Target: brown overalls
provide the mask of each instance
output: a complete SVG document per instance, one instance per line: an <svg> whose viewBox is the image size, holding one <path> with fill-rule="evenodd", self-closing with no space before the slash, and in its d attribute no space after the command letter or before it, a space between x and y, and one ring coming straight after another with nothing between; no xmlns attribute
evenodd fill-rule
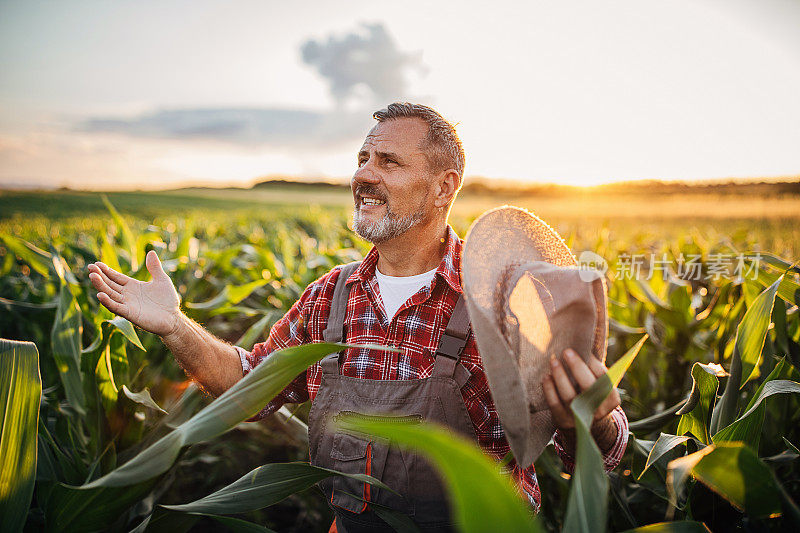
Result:
<svg viewBox="0 0 800 533"><path fill-rule="evenodd" d="M309 435L311 464L350 473L365 473L377 478L396 491L400 496L348 478L334 477L321 481L320 485L336 515L336 525L339 533L355 533L361 531L393 531L386 523L379 519L364 501L385 506L409 515L423 531L450 531L454 529L443 483L434 466L422 457L397 447L390 441L375 437L360 437L328 430L329 422L342 412L357 416L376 417L402 424L415 424L425 421L439 423L477 443L477 436L459 391L471 375L457 360L466 343L469 329L469 319L465 304L461 295L438 346L432 375L428 378L405 380L374 380L342 376L339 372L339 358L344 352L329 355L321 360L322 380L309 415ZM323 333L325 342L346 342L345 314L349 291L346 281L359 262L342 266L335 289L327 326Z"/></svg>

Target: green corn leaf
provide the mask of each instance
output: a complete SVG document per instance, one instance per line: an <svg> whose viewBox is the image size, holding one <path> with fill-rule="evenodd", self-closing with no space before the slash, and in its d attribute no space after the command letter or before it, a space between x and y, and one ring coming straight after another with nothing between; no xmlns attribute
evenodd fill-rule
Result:
<svg viewBox="0 0 800 533"><path fill-rule="evenodd" d="M24 261L34 270L46 278L49 274L52 266L52 258L49 253L38 248L32 244L19 238L6 234L0 234L0 238L8 249Z"/></svg>
<svg viewBox="0 0 800 533"><path fill-rule="evenodd" d="M564 524L564 531L595 532L605 528L607 517L608 480L606 476L601 453L591 435L590 428L596 410L619 382L649 336L645 335L613 365L605 375L597 379L593 385L581 393L571 404L576 426L576 461Z"/></svg>
<svg viewBox="0 0 800 533"><path fill-rule="evenodd" d="M68 285L62 282L60 287L59 302L52 328L51 336L52 344L52 354L62 383L64 387L66 397L71 406L80 414L85 414L85 397L82 384L81 363L81 346L82 324L81 312L75 299Z"/></svg>
<svg viewBox="0 0 800 533"><path fill-rule="evenodd" d="M205 515L221 525L230 532L235 533L275 533L274 531L263 526L254 523L239 519L230 517L213 515Z"/></svg>
<svg viewBox="0 0 800 533"><path fill-rule="evenodd" d="M264 314L264 316L248 328L248 329L235 343L236 345L250 351L259 339L260 339L270 323L275 318L275 313L271 311Z"/></svg>
<svg viewBox="0 0 800 533"><path fill-rule="evenodd" d="M466 533L492 531L540 531L541 528L511 484L510 480L499 473L495 463L483 454L475 443L442 427L428 423L409 425L400 425L378 420L371 420L343 417L337 424L341 429L386 438L423 454L437 466L445 482L453 508L454 517L460 530Z"/></svg>
<svg viewBox="0 0 800 533"><path fill-rule="evenodd" d="M100 257L101 261L113 269L119 272L123 271L118 259L116 251L113 246L109 241L108 235L106 233L101 239L101 253Z"/></svg>
<svg viewBox="0 0 800 533"><path fill-rule="evenodd" d="M375 513L379 517L398 533L420 533L420 530L409 516L400 512L385 506L370 502L370 507Z"/></svg>
<svg viewBox="0 0 800 533"><path fill-rule="evenodd" d="M103 406L106 412L110 414L116 407L119 389L114 375L120 376L118 370L127 369L127 356L125 349L124 341L115 336L111 338L102 351L95 368L95 379Z"/></svg>
<svg viewBox="0 0 800 533"><path fill-rule="evenodd" d="M750 444L754 449L758 449L765 410L764 400L770 396L777 394L800 394L800 383L787 380L772 380L765 383L758 394L754 398L751 407L729 426L725 427L713 436L713 443L719 443L729 441L740 441Z"/></svg>
<svg viewBox="0 0 800 533"><path fill-rule="evenodd" d="M226 304L237 304L243 300L255 290L269 283L269 280L261 279L237 286L229 285L225 286L219 294L211 299L203 302L195 303L186 302L185 306L190 309L207 310L217 310Z"/></svg>
<svg viewBox="0 0 800 533"><path fill-rule="evenodd" d="M766 287L769 287L782 277L777 293L780 298L793 305L800 305L800 280L798 277L800 270L797 266L799 262L790 263L774 255L761 252L751 252L746 255L751 258L757 281ZM758 268L756 268L756 256L758 256ZM753 276L748 275L748 280ZM785 275L781 276L782 273L786 273Z"/></svg>
<svg viewBox="0 0 800 533"><path fill-rule="evenodd" d="M252 371L202 410L126 463L108 474L80 488L87 489L98 487L121 487L142 482L166 472L174 462L183 447L216 437L256 414L267 403L282 390L301 372L326 355L350 346L345 344L315 343L275 351ZM365 345L373 349L388 349L380 346Z"/></svg>
<svg viewBox="0 0 800 533"><path fill-rule="evenodd" d="M708 417L710 411L718 389L718 373L722 370L716 365L708 365L700 363L693 363L692 372L693 386L687 403L677 414L681 415L677 430L678 435L691 434L705 445L709 444Z"/></svg>
<svg viewBox="0 0 800 533"><path fill-rule="evenodd" d="M737 403L740 389L748 382L757 370L769 326L776 293L781 281L782 276L758 295L752 306L748 308L738 326L734 344L734 350L730 368L730 376L722 396L713 411L711 427L712 436L720 429L732 423L736 415Z"/></svg>
<svg viewBox="0 0 800 533"><path fill-rule="evenodd" d="M703 522L689 521L674 521L670 522L663 522L651 524L633 529L628 530L622 533L711 533L709 528Z"/></svg>
<svg viewBox="0 0 800 533"><path fill-rule="evenodd" d="M675 419L676 413L682 409L688 400L683 400L661 412L646 418L635 421L629 423L629 430L634 433L644 435L656 430L660 429Z"/></svg>
<svg viewBox="0 0 800 533"><path fill-rule="evenodd" d="M347 474L298 462L299 463L276 463L264 465L255 469L229 485L207 496L186 504L176 505L163 505L162 507L174 511L207 514L236 514L257 510L274 504L297 492L307 489L324 479L333 476L343 476L352 478L387 490L391 489L373 477L362 474Z"/></svg>
<svg viewBox="0 0 800 533"><path fill-rule="evenodd" d="M147 388L139 392L133 392L124 384L122 388L124 394L131 400L147 407L168 415L167 411L162 408L154 401Z"/></svg>
<svg viewBox="0 0 800 533"><path fill-rule="evenodd" d="M238 286L228 286L227 289L229 300L231 304L237 304L243 300L255 290L265 285L270 282L265 279L260 279Z"/></svg>
<svg viewBox="0 0 800 533"><path fill-rule="evenodd" d="M668 487L673 504L677 506L677 499L689 475L693 476L740 510L755 518L773 516L781 512L781 493L770 469L751 449L742 443L726 443L713 444L697 452L670 462L668 468Z"/></svg>
<svg viewBox="0 0 800 533"><path fill-rule="evenodd" d="M37 432L42 387L39 369L39 355L36 346L32 343L0 339L0 443L0 531L21 532L27 516L33 493L37 468Z"/></svg>
<svg viewBox="0 0 800 533"><path fill-rule="evenodd" d="M144 518L140 524L128 533L144 533L145 531L149 533L185 533L191 530L202 515L193 515L182 513L172 512L159 507L154 510L151 514Z"/></svg>
<svg viewBox="0 0 800 533"><path fill-rule="evenodd" d="M99 487L91 489L79 489L62 484L57 484L53 489L47 502L46 514L48 523L48 529L56 532L89 531L107 531L114 522L135 503L145 498L157 482L157 478L127 487Z"/></svg>
<svg viewBox="0 0 800 533"><path fill-rule="evenodd" d="M101 197L105 205L109 211L115 224L118 228L120 232L120 245L130 254L131 268L134 272L138 270L142 262L136 246L136 240L128 225L120 214L110 202L105 194L102 194Z"/></svg>
<svg viewBox="0 0 800 533"><path fill-rule="evenodd" d="M129 341L140 350L145 351L145 349L140 340L134 328L133 324L126 319L118 316L117 316L112 319L103 321L103 325L106 327L112 327L117 331L118 331Z"/></svg>
<svg viewBox="0 0 800 533"><path fill-rule="evenodd" d="M684 435L674 435L661 433L659 437L654 444L648 455L645 466L641 474L637 477L641 478L651 465L675 447L689 440L691 437Z"/></svg>
<svg viewBox="0 0 800 533"><path fill-rule="evenodd" d="M770 373L762 382L745 410L746 412L735 421L715 434L712 438L713 442L732 441L739 441L744 442L757 451L759 447L762 427L766 411L766 403L761 402L771 394L764 395L764 387L775 380L781 380L800 381L800 374L785 357L778 362ZM770 384L768 391L773 389Z"/></svg>
<svg viewBox="0 0 800 533"><path fill-rule="evenodd" d="M772 311L777 290L783 275L775 283L759 294L752 306L748 308L738 328L735 343L741 359L742 369L740 389L754 376L760 361L765 339L771 320Z"/></svg>
<svg viewBox="0 0 800 533"><path fill-rule="evenodd" d="M800 449L787 439L785 438L787 437L782 437L783 440L789 449L790 450L799 455L800 455Z"/></svg>

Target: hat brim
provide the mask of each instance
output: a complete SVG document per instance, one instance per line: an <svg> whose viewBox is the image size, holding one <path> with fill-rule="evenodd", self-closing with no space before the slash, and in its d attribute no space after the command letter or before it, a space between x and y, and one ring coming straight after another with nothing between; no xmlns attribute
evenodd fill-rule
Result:
<svg viewBox="0 0 800 533"><path fill-rule="evenodd" d="M525 383L518 369L518 356L503 336L497 323L496 295L508 280L504 278L517 267L537 261L543 261L559 266L576 266L577 261L558 233L542 220L525 210L508 205L486 212L474 222L466 237L462 260L462 271L465 297L476 341L493 398L509 445L519 464L526 468L540 455L555 430L549 410L532 411Z"/></svg>

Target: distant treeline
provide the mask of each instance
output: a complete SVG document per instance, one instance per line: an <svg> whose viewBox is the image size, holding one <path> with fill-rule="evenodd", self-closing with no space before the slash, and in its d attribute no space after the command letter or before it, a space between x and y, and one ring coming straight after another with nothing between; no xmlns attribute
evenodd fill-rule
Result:
<svg viewBox="0 0 800 533"><path fill-rule="evenodd" d="M589 193L614 195L629 194L636 195L659 194L713 194L762 196L800 195L800 176L794 179L777 182L738 182L734 181L707 183L668 182L656 180L643 180L622 182L586 187L552 184L543 184L517 183L508 181L496 182L481 178L467 178L462 189L462 194L491 195L564 196ZM296 181L289 179L270 179L255 184L252 188L291 187L306 189L316 189L325 188L333 190L349 189L349 184L344 182L308 181Z"/></svg>

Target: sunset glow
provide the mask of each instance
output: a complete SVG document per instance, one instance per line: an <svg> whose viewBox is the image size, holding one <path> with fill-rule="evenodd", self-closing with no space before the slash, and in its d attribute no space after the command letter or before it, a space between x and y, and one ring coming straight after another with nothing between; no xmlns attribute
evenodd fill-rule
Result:
<svg viewBox="0 0 800 533"><path fill-rule="evenodd" d="M4 2L0 12L0 187L163 188L197 182L246 185L268 174L346 179L355 169L355 152L372 123L371 112L397 99L429 103L457 125L467 154L466 175L580 185L632 179L770 178L800 175L800 46L800 4L772 0L760 2L702 0L670 2L459 3L459 8L414 1L407 8L387 10L389 3L355 2L346 11L334 3L312 2L303 17L284 3L214 1L124 4L96 2Z"/></svg>

